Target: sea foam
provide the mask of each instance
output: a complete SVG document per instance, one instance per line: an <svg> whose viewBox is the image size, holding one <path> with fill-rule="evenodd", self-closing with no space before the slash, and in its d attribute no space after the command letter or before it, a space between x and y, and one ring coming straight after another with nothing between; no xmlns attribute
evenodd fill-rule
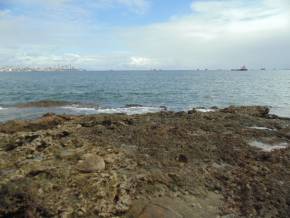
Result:
<svg viewBox="0 0 290 218"><path fill-rule="evenodd" d="M196 111L205 113L210 112L214 112L217 110L215 109L210 109L202 108L199 108L195 109Z"/></svg>
<svg viewBox="0 0 290 218"><path fill-rule="evenodd" d="M152 113L159 112L163 109L159 107L129 107L109 108L97 108L87 107L69 106L65 106L60 108L66 109L77 113L102 114L110 114L123 113L128 115L139 114Z"/></svg>

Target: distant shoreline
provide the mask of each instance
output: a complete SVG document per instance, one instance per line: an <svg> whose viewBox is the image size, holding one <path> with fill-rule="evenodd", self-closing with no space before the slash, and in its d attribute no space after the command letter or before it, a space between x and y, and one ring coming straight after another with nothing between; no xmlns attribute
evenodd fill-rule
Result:
<svg viewBox="0 0 290 218"><path fill-rule="evenodd" d="M0 69L0 73L17 73L15 72L22 73L27 73L31 72L36 73L46 73L53 72L51 73L58 72L105 72L140 72L161 72L180 71L190 71L194 72L211 71L231 71L233 72L242 71L238 69L164 69L160 70L144 69L122 69L110 70L106 69L102 70L84 69L66 70L20 70L4 71ZM279 69L276 68L272 69L249 69L246 71L243 72L252 71L262 71L260 72L267 71L290 71L290 68L283 69Z"/></svg>

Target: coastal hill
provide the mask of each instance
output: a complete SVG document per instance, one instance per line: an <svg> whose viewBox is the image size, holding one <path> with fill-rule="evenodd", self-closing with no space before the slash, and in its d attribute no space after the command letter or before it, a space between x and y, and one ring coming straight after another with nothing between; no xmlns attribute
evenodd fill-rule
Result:
<svg viewBox="0 0 290 218"><path fill-rule="evenodd" d="M223 109L214 109L205 114L195 109L186 112L175 112L165 111L158 113L128 116L123 114L109 115L75 116L47 114L38 119L30 121L10 121L0 125L0 217L129 217L144 218L239 217L288 217L290 213L290 176L289 172L290 160L290 120L270 115L267 107L230 107Z"/></svg>

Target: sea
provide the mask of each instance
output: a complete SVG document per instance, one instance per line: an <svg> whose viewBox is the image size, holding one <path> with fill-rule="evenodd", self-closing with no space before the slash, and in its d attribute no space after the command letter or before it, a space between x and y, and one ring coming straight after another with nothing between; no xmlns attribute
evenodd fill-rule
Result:
<svg viewBox="0 0 290 218"><path fill-rule="evenodd" d="M115 113L138 114L156 112L166 109L173 111L184 111L194 108L210 108L214 106L222 108L232 105L255 105L270 106L271 113L290 118L290 70L250 70L245 72L222 70L195 70L189 71L179 70L161 71L96 71L62 72L0 72L0 122L18 119L34 119L47 113L66 114L86 114ZM61 105L52 105L48 107L30 106L20 107L19 105L31 102L37 102L44 100L65 102Z"/></svg>

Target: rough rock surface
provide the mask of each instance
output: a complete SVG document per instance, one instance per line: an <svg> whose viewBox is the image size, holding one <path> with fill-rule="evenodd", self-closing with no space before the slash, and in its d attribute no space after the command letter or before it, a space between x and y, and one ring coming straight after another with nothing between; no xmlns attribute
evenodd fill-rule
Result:
<svg viewBox="0 0 290 218"><path fill-rule="evenodd" d="M81 172L88 173L93 173L104 170L105 168L105 162L103 158L97 155L96 155L89 153L90 154L85 154L82 158L82 159L78 161L77 165L77 169Z"/></svg>
<svg viewBox="0 0 290 218"><path fill-rule="evenodd" d="M267 107L231 107L226 109L216 109L212 112L202 113L195 110L175 113L170 111L151 114L128 116L120 114L116 115L71 116L48 114L39 119L31 121L11 121L0 125L0 217L126 217L130 218L179 217L187 218L230 217L289 217L290 211L290 120L269 116ZM287 145L285 149L279 149L268 152L250 145L253 140L272 145L279 144Z"/></svg>

